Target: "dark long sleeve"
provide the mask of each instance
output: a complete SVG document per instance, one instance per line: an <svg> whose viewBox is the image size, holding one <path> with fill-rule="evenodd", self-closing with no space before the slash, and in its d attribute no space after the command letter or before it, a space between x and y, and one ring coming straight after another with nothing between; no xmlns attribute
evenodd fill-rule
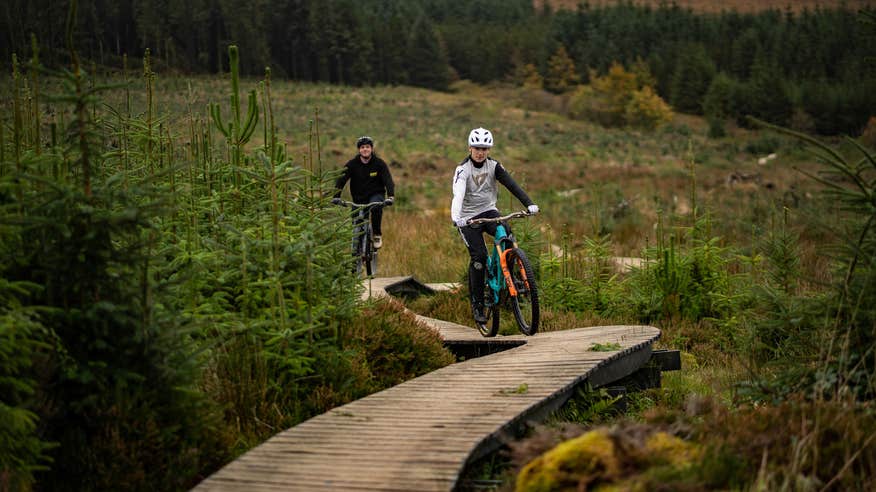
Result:
<svg viewBox="0 0 876 492"><path fill-rule="evenodd" d="M523 205L528 207L534 203L521 187L516 182L500 163L497 163L495 173L496 179L510 191Z"/></svg>
<svg viewBox="0 0 876 492"><path fill-rule="evenodd" d="M343 189L350 177L350 173L349 166L345 165L341 174L336 181L335 185L336 191L334 196L338 199L341 195Z"/></svg>
<svg viewBox="0 0 876 492"><path fill-rule="evenodd" d="M388 167L384 162L383 169L383 178L384 184L386 191L387 196L395 196L394 187L394 182Z"/></svg>

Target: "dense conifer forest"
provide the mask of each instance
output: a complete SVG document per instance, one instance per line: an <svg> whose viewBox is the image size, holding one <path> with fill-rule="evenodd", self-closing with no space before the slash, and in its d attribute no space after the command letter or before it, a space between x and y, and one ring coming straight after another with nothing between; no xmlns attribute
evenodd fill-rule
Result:
<svg viewBox="0 0 876 492"><path fill-rule="evenodd" d="M477 83L508 82L521 84L527 67L534 67L542 77L550 77L550 61L561 49L568 53L580 83L587 83L593 74L605 74L614 62L628 67L643 60L655 78L657 94L682 112L738 117L751 114L771 122L825 135L860 134L876 104L875 41L852 8L777 9L742 13L732 10L702 14L667 1L654 6L628 2L581 3L577 9L552 10L549 2L540 2L537 9L530 0L482 0L466 2L447 0L294 0L242 2L227 0L166 1L162 2L85 0L81 2L75 44L83 56L105 71L123 68L124 58L139 59L149 47L157 68L188 73L220 73L228 70L224 47L233 42L249 55L241 64L242 75L260 76L268 65L276 77L348 85L405 84L447 91L452 80L467 79ZM13 52L27 53L33 33L43 48L42 61L50 65L64 61L65 16L53 2L10 0L0 21L0 57L9 60ZM546 83L555 92L571 89Z"/></svg>

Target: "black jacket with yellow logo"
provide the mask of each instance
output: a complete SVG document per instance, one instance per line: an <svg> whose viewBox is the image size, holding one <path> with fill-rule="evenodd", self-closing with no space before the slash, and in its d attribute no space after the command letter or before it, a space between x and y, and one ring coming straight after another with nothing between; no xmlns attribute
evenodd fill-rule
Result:
<svg viewBox="0 0 876 492"><path fill-rule="evenodd" d="M344 166L343 172L334 185L337 189L335 196L339 197L343 188L348 180L350 181L350 190L354 203L364 203L375 194L383 194L387 197L394 196L394 183L387 164L374 154L367 164L362 163L358 155L347 162Z"/></svg>

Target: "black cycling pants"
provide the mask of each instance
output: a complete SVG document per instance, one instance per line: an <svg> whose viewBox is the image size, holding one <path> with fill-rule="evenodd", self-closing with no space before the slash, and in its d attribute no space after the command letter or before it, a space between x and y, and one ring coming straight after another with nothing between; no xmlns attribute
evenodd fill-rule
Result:
<svg viewBox="0 0 876 492"><path fill-rule="evenodd" d="M483 232L495 237L498 223L486 223L484 224L471 225L459 228L460 235L467 247L470 256L469 273L468 278L472 306L483 304L487 257L488 251L484 241ZM492 218L499 217L500 213L495 209L481 213L473 218ZM507 223L503 223L507 233L511 234Z"/></svg>
<svg viewBox="0 0 876 492"><path fill-rule="evenodd" d="M381 228L383 207L374 207L371 211L371 219L373 235L377 236L382 235ZM382 193L376 193L363 202L362 203L383 202L385 198ZM355 210L352 215L354 228L358 223L358 214Z"/></svg>

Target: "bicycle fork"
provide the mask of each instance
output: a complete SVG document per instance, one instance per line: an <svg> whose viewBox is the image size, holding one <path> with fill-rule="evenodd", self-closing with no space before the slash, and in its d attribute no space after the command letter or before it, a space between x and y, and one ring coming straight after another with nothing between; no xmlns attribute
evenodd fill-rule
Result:
<svg viewBox="0 0 876 492"><path fill-rule="evenodd" d="M508 267L507 256L511 249L511 248L501 251L500 258L500 264L510 296L517 297L518 292L511 276L510 268ZM526 275L525 269L521 265L520 274L528 290L529 287L529 281Z"/></svg>

